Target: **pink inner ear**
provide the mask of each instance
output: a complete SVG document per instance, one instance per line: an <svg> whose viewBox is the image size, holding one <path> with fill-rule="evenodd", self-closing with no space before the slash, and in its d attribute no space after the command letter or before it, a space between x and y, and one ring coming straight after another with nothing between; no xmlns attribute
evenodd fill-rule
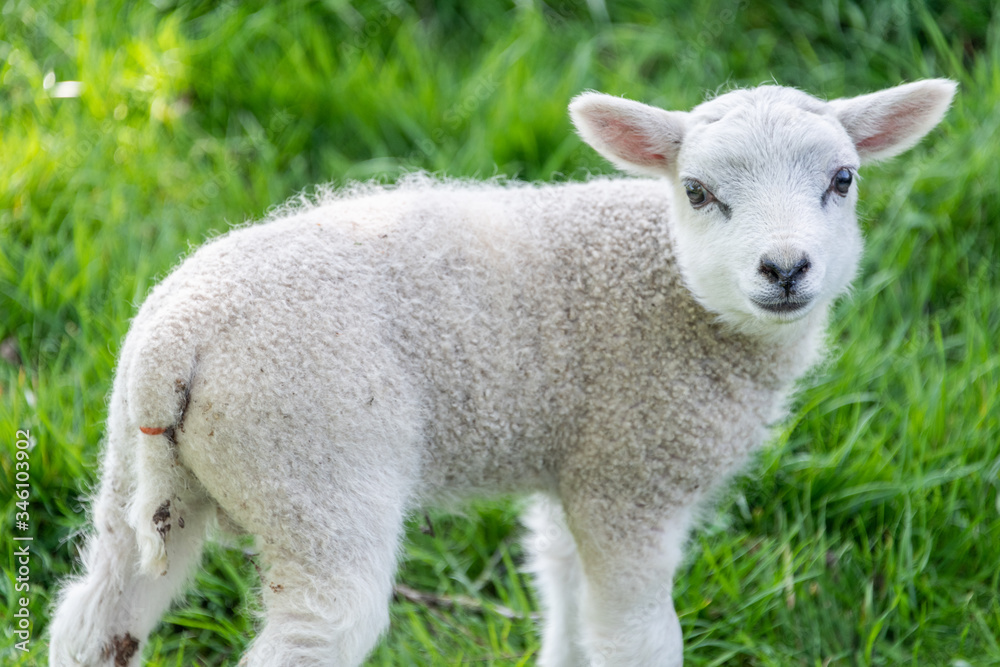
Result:
<svg viewBox="0 0 1000 667"><path fill-rule="evenodd" d="M899 135L903 134L907 127L906 123L901 123L893 118L885 120L877 129L880 131L857 142L856 147L859 152L876 152L894 144L898 141Z"/></svg>
<svg viewBox="0 0 1000 667"><path fill-rule="evenodd" d="M856 148L860 153L877 152L906 140L907 136L913 132L915 127L926 115L928 110L926 105L919 102L901 102L894 107L891 115L886 115L874 122L870 129L874 133L856 142Z"/></svg>
<svg viewBox="0 0 1000 667"><path fill-rule="evenodd" d="M663 155L652 151L648 142L648 138L639 127L613 114L602 114L595 119L601 128L601 138L612 151L625 161L646 166L652 166L663 163L665 159Z"/></svg>

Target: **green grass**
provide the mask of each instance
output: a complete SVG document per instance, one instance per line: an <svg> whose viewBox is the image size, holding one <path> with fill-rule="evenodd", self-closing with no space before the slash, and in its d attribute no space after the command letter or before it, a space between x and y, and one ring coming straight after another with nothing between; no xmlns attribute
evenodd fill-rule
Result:
<svg viewBox="0 0 1000 667"><path fill-rule="evenodd" d="M13 0L0 7L0 335L6 353L0 364L0 484L5 560L0 662L15 665L45 664L43 633L56 580L73 568L86 495L93 488L114 361L129 320L149 288L192 246L318 182L396 176L416 168L456 175L562 180L610 169L572 133L564 108L574 93L591 88L685 110L721 86L755 84L771 79L827 97L858 94L925 76L958 79L962 90L946 120L919 147L890 163L864 169L861 210L869 242L855 294L835 309L830 362L807 381L787 424L727 491L695 537L675 588L689 665L1000 665L1000 200L1000 9L986 1L968 3L822 0L809 11L735 0L651 8L635 0L606 7L577 0L525 3L403 3L190 1L47 3ZM396 602L389 635L370 658L369 665L532 665L539 643L529 616L538 606L525 578L514 503L490 500L459 516L431 512L434 535L425 534L423 516L411 523L399 581L442 602ZM211 548L192 591L166 618L145 652L152 665L233 665L254 634L256 569L239 544ZM10 649L10 615L17 607L12 539L15 432L31 430L31 614L35 632L27 656ZM53 98L42 85L48 75L85 84L80 98Z"/></svg>

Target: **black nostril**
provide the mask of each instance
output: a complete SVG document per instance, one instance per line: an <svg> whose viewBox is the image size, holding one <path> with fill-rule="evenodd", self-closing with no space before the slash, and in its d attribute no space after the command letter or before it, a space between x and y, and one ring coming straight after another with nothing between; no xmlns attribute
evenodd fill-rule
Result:
<svg viewBox="0 0 1000 667"><path fill-rule="evenodd" d="M790 278L795 279L806 273L811 268L811 264L807 257L803 257L793 268Z"/></svg>
<svg viewBox="0 0 1000 667"><path fill-rule="evenodd" d="M766 259L762 259L760 264L759 271L762 274L772 283L776 283L780 281L783 275L782 270L773 262Z"/></svg>

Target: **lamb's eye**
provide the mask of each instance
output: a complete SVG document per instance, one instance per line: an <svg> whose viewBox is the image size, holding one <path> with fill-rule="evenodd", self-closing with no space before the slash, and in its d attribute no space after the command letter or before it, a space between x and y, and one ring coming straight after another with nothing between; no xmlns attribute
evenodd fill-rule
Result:
<svg viewBox="0 0 1000 667"><path fill-rule="evenodd" d="M710 192L698 181L691 180L687 180L684 184L687 196L692 206L697 209L703 206L709 202L712 196Z"/></svg>
<svg viewBox="0 0 1000 667"><path fill-rule="evenodd" d="M847 168L841 168L835 175L832 182L833 187L839 195L844 196L848 193L853 179L852 173Z"/></svg>

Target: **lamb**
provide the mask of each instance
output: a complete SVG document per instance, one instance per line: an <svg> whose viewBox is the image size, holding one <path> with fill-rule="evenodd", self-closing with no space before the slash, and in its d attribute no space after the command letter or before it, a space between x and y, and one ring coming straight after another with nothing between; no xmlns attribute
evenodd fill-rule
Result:
<svg viewBox="0 0 1000 667"><path fill-rule="evenodd" d="M203 246L153 290L137 315L122 349L111 396L101 485L91 513L95 529L83 553L84 574L64 584L50 630L52 667L136 665L150 630L193 573L210 527L255 535L267 571L262 591L267 620L241 663L254 667L360 664L385 630L403 519L417 507L495 493L534 494L528 542L545 612L540 666L681 666L682 639L670 585L697 509L743 462L781 416L796 380L820 357L830 304L849 287L863 246L855 215L858 167L903 152L941 121L956 89L949 80L927 80L829 103L794 89L771 85L727 92L686 112L668 111L593 92L576 97L569 108L579 135L617 167L651 178L600 178L564 185L474 183L415 175L392 187L367 184L329 193L321 203L284 209L268 222L235 230Z"/></svg>

